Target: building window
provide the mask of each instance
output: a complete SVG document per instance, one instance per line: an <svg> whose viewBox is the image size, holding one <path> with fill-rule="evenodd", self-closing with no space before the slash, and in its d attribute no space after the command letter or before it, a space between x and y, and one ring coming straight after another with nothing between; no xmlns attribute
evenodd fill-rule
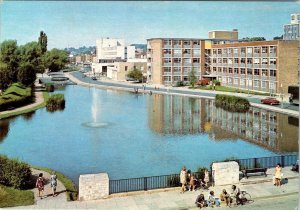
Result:
<svg viewBox="0 0 300 210"><path fill-rule="evenodd" d="M268 48L269 47L266 46L262 47L262 53L268 53Z"/></svg>
<svg viewBox="0 0 300 210"><path fill-rule="evenodd" d="M181 81L181 76L174 76L173 79L175 81Z"/></svg>
<svg viewBox="0 0 300 210"><path fill-rule="evenodd" d="M233 53L233 49L232 48L228 48L228 54L232 54Z"/></svg>
<svg viewBox="0 0 300 210"><path fill-rule="evenodd" d="M188 63L186 64L191 63L191 59L189 58L184 58L184 63Z"/></svg>
<svg viewBox="0 0 300 210"><path fill-rule="evenodd" d="M260 64L260 59L258 58L254 58L254 64Z"/></svg>
<svg viewBox="0 0 300 210"><path fill-rule="evenodd" d="M227 64L227 58L223 58L223 64Z"/></svg>
<svg viewBox="0 0 300 210"><path fill-rule="evenodd" d="M243 47L241 48L240 49L242 54L245 54L246 53L246 49L247 48Z"/></svg>
<svg viewBox="0 0 300 210"><path fill-rule="evenodd" d="M176 46L181 45L181 40L175 40L173 41L174 45L178 45Z"/></svg>
<svg viewBox="0 0 300 210"><path fill-rule="evenodd" d="M218 49L218 51L217 51L219 55L222 54L222 49Z"/></svg>
<svg viewBox="0 0 300 210"><path fill-rule="evenodd" d="M238 78L234 78L234 85L238 85L239 79Z"/></svg>
<svg viewBox="0 0 300 210"><path fill-rule="evenodd" d="M259 87L259 85L260 81L258 80L254 80L253 86L255 87Z"/></svg>
<svg viewBox="0 0 300 210"><path fill-rule="evenodd" d="M200 40L194 40L193 43L194 46L197 45L199 46L200 44Z"/></svg>
<svg viewBox="0 0 300 210"><path fill-rule="evenodd" d="M171 63L171 58L164 58L164 63Z"/></svg>
<svg viewBox="0 0 300 210"><path fill-rule="evenodd" d="M217 50L215 49L213 49L212 53L213 51L213 55L216 55L217 54Z"/></svg>
<svg viewBox="0 0 300 210"><path fill-rule="evenodd" d="M222 79L222 83L227 83L227 81L226 77L223 77Z"/></svg>
<svg viewBox="0 0 300 210"><path fill-rule="evenodd" d="M268 58L262 58L262 64L263 64L267 65L268 63Z"/></svg>
<svg viewBox="0 0 300 210"><path fill-rule="evenodd" d="M247 75L252 75L252 69L251 68L247 68Z"/></svg>
<svg viewBox="0 0 300 210"><path fill-rule="evenodd" d="M193 58L193 63L200 63L200 58Z"/></svg>
<svg viewBox="0 0 300 210"><path fill-rule="evenodd" d="M181 67L174 67L174 73L181 73Z"/></svg>
<svg viewBox="0 0 300 210"><path fill-rule="evenodd" d="M244 76L245 72L245 68L240 68L240 74L243 74Z"/></svg>
<svg viewBox="0 0 300 210"><path fill-rule="evenodd" d="M217 59L215 58L213 58L213 62L211 63L217 63Z"/></svg>
<svg viewBox="0 0 300 210"><path fill-rule="evenodd" d="M237 64L239 63L239 59L238 58L234 58L234 63Z"/></svg>
<svg viewBox="0 0 300 210"><path fill-rule="evenodd" d="M174 63L181 63L181 58L174 58Z"/></svg>
<svg viewBox="0 0 300 210"><path fill-rule="evenodd" d="M253 47L247 47L247 52L248 54L252 54L253 49L251 48Z"/></svg>
<svg viewBox="0 0 300 210"><path fill-rule="evenodd" d="M245 64L246 63L246 59L244 58L240 58L240 62L241 64Z"/></svg>
<svg viewBox="0 0 300 210"><path fill-rule="evenodd" d="M234 68L234 73L237 74L239 73L239 69L238 68Z"/></svg>
<svg viewBox="0 0 300 210"><path fill-rule="evenodd" d="M228 58L228 64L232 64L233 63L233 59L232 58Z"/></svg>
<svg viewBox="0 0 300 210"><path fill-rule="evenodd" d="M171 53L171 49L165 49L163 50L165 55L168 54L170 55Z"/></svg>
<svg viewBox="0 0 300 210"><path fill-rule="evenodd" d="M254 47L254 53L259 54L260 52L260 47Z"/></svg>
<svg viewBox="0 0 300 210"><path fill-rule="evenodd" d="M183 45L190 45L190 41L183 41Z"/></svg>
<svg viewBox="0 0 300 210"><path fill-rule="evenodd" d="M276 54L277 48L276 46L270 46L270 53L272 53Z"/></svg>
<svg viewBox="0 0 300 210"><path fill-rule="evenodd" d="M227 73L227 67L224 67L223 69L223 73Z"/></svg>
<svg viewBox="0 0 300 210"><path fill-rule="evenodd" d="M215 67L213 67L213 72L216 72L217 68Z"/></svg>
<svg viewBox="0 0 300 210"><path fill-rule="evenodd" d="M228 80L228 84L232 84L232 78L229 77Z"/></svg>
<svg viewBox="0 0 300 210"><path fill-rule="evenodd" d="M182 54L182 50L180 49L174 49L174 56L181 56Z"/></svg>
<svg viewBox="0 0 300 210"><path fill-rule="evenodd" d="M271 90L275 90L276 88L276 84L274 82L270 82L269 86L270 85L269 89L270 88Z"/></svg>
<svg viewBox="0 0 300 210"><path fill-rule="evenodd" d="M254 75L259 76L260 74L260 70L258 69L254 69Z"/></svg>
<svg viewBox="0 0 300 210"><path fill-rule="evenodd" d="M268 76L268 71L269 70L265 69L260 70L262 71L262 76Z"/></svg>
<svg viewBox="0 0 300 210"><path fill-rule="evenodd" d="M189 49L184 49L183 54L186 55L191 55L191 50Z"/></svg>
<svg viewBox="0 0 300 210"><path fill-rule="evenodd" d="M222 64L222 58L217 58L217 62L219 65Z"/></svg>
<svg viewBox="0 0 300 210"><path fill-rule="evenodd" d="M240 86L245 86L245 79L240 79Z"/></svg>
<svg viewBox="0 0 300 210"><path fill-rule="evenodd" d="M171 80L171 76L164 76L163 78L165 82L170 82Z"/></svg>
<svg viewBox="0 0 300 210"><path fill-rule="evenodd" d="M252 58L247 58L247 64L252 64Z"/></svg>
<svg viewBox="0 0 300 210"><path fill-rule="evenodd" d="M190 67L184 67L184 74L189 73L191 72L192 68Z"/></svg>
<svg viewBox="0 0 300 210"><path fill-rule="evenodd" d="M233 73L233 69L232 68L228 68L228 73L231 74Z"/></svg>
<svg viewBox="0 0 300 210"><path fill-rule="evenodd" d="M171 73L171 67L164 67L164 73Z"/></svg>
<svg viewBox="0 0 300 210"><path fill-rule="evenodd" d="M234 54L238 54L238 48L234 48L233 51Z"/></svg>
<svg viewBox="0 0 300 210"><path fill-rule="evenodd" d="M276 77L276 70L270 70L270 76L275 77Z"/></svg>
<svg viewBox="0 0 300 210"><path fill-rule="evenodd" d="M164 40L164 45L171 45L171 40Z"/></svg>
<svg viewBox="0 0 300 210"><path fill-rule="evenodd" d="M267 81L262 81L261 86L263 88L267 88Z"/></svg>
<svg viewBox="0 0 300 210"><path fill-rule="evenodd" d="M276 58L270 58L270 65L276 65Z"/></svg>
<svg viewBox="0 0 300 210"><path fill-rule="evenodd" d="M222 72L222 68L220 67L218 67L218 72L222 73L220 72Z"/></svg>
<svg viewBox="0 0 300 210"><path fill-rule="evenodd" d="M201 53L200 49L193 49L193 56L196 57L201 55Z"/></svg>
<svg viewBox="0 0 300 210"><path fill-rule="evenodd" d="M227 48L223 48L225 49L222 49L223 54L227 54Z"/></svg>

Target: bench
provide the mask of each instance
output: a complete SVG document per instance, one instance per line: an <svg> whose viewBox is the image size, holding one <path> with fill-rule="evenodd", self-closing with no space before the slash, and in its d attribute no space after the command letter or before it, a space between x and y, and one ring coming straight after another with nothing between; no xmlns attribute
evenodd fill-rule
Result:
<svg viewBox="0 0 300 210"><path fill-rule="evenodd" d="M243 176L247 178L248 180L249 174L258 174L256 173L265 174L263 175L267 176L266 172L267 170L267 168L255 168L253 169L246 169L241 172L243 172Z"/></svg>

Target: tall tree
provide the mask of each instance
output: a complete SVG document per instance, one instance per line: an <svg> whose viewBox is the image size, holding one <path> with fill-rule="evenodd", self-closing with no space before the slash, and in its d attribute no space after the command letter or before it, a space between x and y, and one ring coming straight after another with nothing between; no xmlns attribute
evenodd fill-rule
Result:
<svg viewBox="0 0 300 210"><path fill-rule="evenodd" d="M45 55L44 56L44 61L45 67L49 68L49 71L54 72L56 72L64 68L66 63L68 62L68 54L66 51L62 50L60 50L55 48L50 51L47 51Z"/></svg>
<svg viewBox="0 0 300 210"><path fill-rule="evenodd" d="M189 77L190 83L192 87L193 89L197 80L197 76L196 78L194 70L193 68L192 70L189 74Z"/></svg>
<svg viewBox="0 0 300 210"><path fill-rule="evenodd" d="M18 51L17 41L15 40L5 40L7 41L3 41L0 45L0 62L4 63L7 65L7 69L9 72L9 76L11 80L11 81L16 82L17 80L17 74L19 58Z"/></svg>
<svg viewBox="0 0 300 210"><path fill-rule="evenodd" d="M0 62L0 90L4 90L11 84L11 80L9 76L9 71L7 67L7 64Z"/></svg>
<svg viewBox="0 0 300 210"><path fill-rule="evenodd" d="M22 62L20 65L18 73L18 81L26 86L32 85L36 79L36 73L33 65L28 62Z"/></svg>
<svg viewBox="0 0 300 210"><path fill-rule="evenodd" d="M42 30L40 33L40 35L38 41L39 45L41 46L42 54L46 53L47 51L47 37L46 32L45 34Z"/></svg>
<svg viewBox="0 0 300 210"><path fill-rule="evenodd" d="M138 69L134 68L133 70L129 71L129 72L126 76L135 80L142 81L143 75L142 71Z"/></svg>

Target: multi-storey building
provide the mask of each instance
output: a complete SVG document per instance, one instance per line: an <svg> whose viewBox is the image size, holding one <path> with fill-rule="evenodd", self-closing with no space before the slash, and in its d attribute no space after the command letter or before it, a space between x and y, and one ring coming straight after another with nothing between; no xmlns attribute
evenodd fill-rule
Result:
<svg viewBox="0 0 300 210"><path fill-rule="evenodd" d="M251 42L242 42L229 40L179 39L156 38L154 39L148 39L147 51L148 67L148 81L157 84L162 84L167 85L176 83L178 81L189 81L190 72L193 70L197 78L208 78L212 80L216 79L220 81L222 85L244 89L276 93L287 93L288 85L298 83L298 53L299 41L286 41L282 40Z"/></svg>
<svg viewBox="0 0 300 210"><path fill-rule="evenodd" d="M204 70L204 62L202 62L204 59L204 40L200 39L162 38L147 39L147 48L148 70L148 81L157 84L163 84L167 85L175 83L178 81L188 81L190 72L194 71L196 77L200 78Z"/></svg>
<svg viewBox="0 0 300 210"><path fill-rule="evenodd" d="M237 29L233 29L232 31L221 30L217 30L209 31L208 34L209 39L217 39L234 40L238 40L238 31Z"/></svg>
<svg viewBox="0 0 300 210"><path fill-rule="evenodd" d="M287 93L288 85L298 83L298 77L297 73L298 67L298 53L299 41L289 41L277 40L275 41L243 42L239 42L227 44L212 44L211 49L207 49L210 53L210 69L209 76L214 76L214 78L220 81L222 85L244 89L276 93Z"/></svg>
<svg viewBox="0 0 300 210"><path fill-rule="evenodd" d="M283 39L286 40L300 40L300 14L291 14L291 23L289 24L285 24L284 27L284 32Z"/></svg>

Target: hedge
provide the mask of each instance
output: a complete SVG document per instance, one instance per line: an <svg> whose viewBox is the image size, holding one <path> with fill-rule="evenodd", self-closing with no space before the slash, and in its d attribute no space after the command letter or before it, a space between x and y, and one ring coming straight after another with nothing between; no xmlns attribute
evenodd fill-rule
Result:
<svg viewBox="0 0 300 210"><path fill-rule="evenodd" d="M30 179L31 175L30 165L27 164L16 159L10 159L3 155L0 155L0 184L13 187L17 189L25 189L30 185L31 181Z"/></svg>
<svg viewBox="0 0 300 210"><path fill-rule="evenodd" d="M226 110L237 112L245 112L249 110L250 106L250 104L248 100L244 98L235 96L219 94L217 94L215 98L215 103L217 107L220 107Z"/></svg>

